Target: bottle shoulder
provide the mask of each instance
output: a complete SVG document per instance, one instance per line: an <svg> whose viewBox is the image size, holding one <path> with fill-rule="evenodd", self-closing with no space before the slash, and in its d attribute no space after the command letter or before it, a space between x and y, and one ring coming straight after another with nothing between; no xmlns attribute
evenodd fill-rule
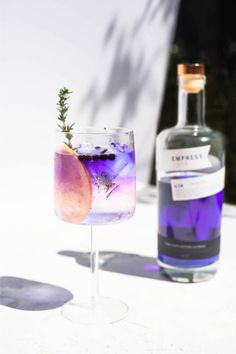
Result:
<svg viewBox="0 0 236 354"><path fill-rule="evenodd" d="M194 147L208 145L217 145L223 149L225 144L225 140L223 134L206 126L190 126L180 127L176 126L171 128L166 129L159 133L157 137L157 144L162 146L162 148L167 149L177 149Z"/></svg>

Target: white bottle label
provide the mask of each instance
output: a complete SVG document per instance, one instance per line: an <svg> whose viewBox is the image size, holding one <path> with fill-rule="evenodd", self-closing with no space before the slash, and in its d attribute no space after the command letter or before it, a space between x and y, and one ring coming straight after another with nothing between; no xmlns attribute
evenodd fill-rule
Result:
<svg viewBox="0 0 236 354"><path fill-rule="evenodd" d="M213 166L212 165L209 159L210 144L205 146L189 148L181 149L157 150L157 170L160 171L166 171L164 172L175 171L199 170L206 168Z"/></svg>
<svg viewBox="0 0 236 354"><path fill-rule="evenodd" d="M213 195L223 190L224 184L225 168L222 168L216 172L209 174L193 177L180 178L172 179L171 182L172 197L174 201L180 201L189 200L207 197L208 196Z"/></svg>

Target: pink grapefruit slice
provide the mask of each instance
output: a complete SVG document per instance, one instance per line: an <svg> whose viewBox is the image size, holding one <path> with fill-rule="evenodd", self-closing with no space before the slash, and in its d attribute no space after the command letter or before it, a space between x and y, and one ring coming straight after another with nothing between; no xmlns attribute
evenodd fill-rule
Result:
<svg viewBox="0 0 236 354"><path fill-rule="evenodd" d="M89 175L86 169L79 160L76 152L64 145L55 153L54 164L54 184L55 188L54 192L55 212L58 217L68 222L79 224L83 221L91 209L92 199L92 188Z"/></svg>

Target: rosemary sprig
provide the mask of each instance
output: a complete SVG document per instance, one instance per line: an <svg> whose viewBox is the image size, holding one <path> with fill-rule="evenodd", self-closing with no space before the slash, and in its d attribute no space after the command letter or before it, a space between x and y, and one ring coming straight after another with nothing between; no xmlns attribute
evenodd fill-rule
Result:
<svg viewBox="0 0 236 354"><path fill-rule="evenodd" d="M66 123L68 109L69 109L68 103L69 95L73 92L68 89L64 87L62 90L61 88L58 95L59 99L59 100L57 104L57 108L59 112L58 120L60 121L60 125L59 123L58 126L61 130L62 132L66 133L65 136L67 140L68 141L64 142L69 148L73 149L73 147L71 141L73 137L72 131L75 123L74 123L70 125Z"/></svg>

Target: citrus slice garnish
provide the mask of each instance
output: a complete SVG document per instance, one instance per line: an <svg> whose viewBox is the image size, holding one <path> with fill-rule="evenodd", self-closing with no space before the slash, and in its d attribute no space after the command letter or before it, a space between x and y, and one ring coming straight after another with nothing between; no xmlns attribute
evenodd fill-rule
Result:
<svg viewBox="0 0 236 354"><path fill-rule="evenodd" d="M77 153L73 150L64 145L55 153L54 164L54 186L55 190L54 191L55 211L58 217L68 222L79 224L84 220L91 208L92 200L92 188L89 175L83 164L79 161Z"/></svg>

